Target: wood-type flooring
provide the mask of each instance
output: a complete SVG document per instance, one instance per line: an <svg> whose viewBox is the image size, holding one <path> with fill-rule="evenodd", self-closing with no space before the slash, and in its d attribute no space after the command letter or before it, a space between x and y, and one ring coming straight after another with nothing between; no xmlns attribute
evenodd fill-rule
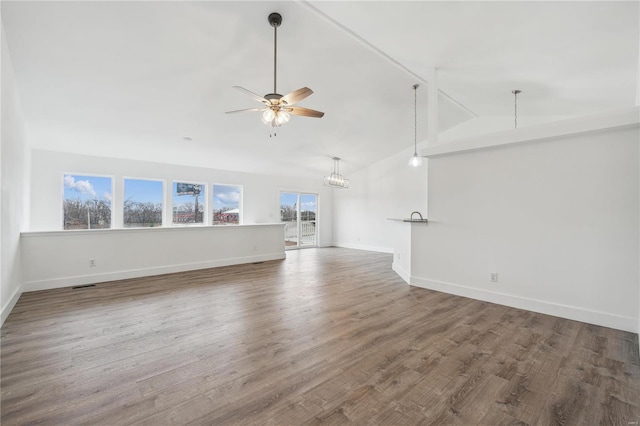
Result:
<svg viewBox="0 0 640 426"><path fill-rule="evenodd" d="M24 293L2 328L1 353L1 422L3 426L35 424L60 425L313 425L317 424L406 425L632 425L640 423L640 366L636 334L611 329L408 286L391 269L391 255L337 248L288 251L286 260L234 266L97 284L93 287Z"/></svg>

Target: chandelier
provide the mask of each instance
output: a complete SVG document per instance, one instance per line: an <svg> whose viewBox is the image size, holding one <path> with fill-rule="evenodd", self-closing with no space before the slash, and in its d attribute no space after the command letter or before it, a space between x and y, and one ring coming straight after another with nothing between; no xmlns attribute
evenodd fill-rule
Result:
<svg viewBox="0 0 640 426"><path fill-rule="evenodd" d="M339 165L340 157L333 157L334 163L333 172L329 176L325 176L323 181L325 186L329 186L335 188L342 189L346 189L349 185L349 180L344 178L339 172Z"/></svg>

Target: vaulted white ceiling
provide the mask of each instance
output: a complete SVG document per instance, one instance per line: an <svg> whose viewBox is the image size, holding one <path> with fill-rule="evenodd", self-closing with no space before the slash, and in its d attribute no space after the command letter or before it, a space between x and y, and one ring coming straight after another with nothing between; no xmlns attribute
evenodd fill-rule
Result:
<svg viewBox="0 0 640 426"><path fill-rule="evenodd" d="M35 148L281 175L320 177L331 169L333 156L343 157L342 169L346 174L413 146L413 83L422 83L418 93L418 139L426 139L426 80L429 67L438 68L440 131L451 129L467 121L514 114L512 89L520 89L518 116L547 120L596 113L633 106L638 100L639 2L517 2L349 1L333 2L207 1L189 2L58 2L2 1L2 19L21 96L29 139ZM266 18L274 10L284 15L278 34L278 92L284 94L306 85L316 92L299 105L326 112L324 119L295 117L272 138L258 113L228 114L224 111L260 106L254 100L231 88L237 84L262 95L273 91L273 31Z"/></svg>

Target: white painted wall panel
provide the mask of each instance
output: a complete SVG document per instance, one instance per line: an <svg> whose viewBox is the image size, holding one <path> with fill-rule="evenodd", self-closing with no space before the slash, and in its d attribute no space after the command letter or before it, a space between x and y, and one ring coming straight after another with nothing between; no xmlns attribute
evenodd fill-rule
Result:
<svg viewBox="0 0 640 426"><path fill-rule="evenodd" d="M414 228L412 251L412 283L436 289L628 330L635 330L638 325L639 299L639 131L637 127L561 137L544 141L437 156L429 159L429 210L431 222L424 228ZM499 273L498 283L489 282L490 271Z"/></svg>
<svg viewBox="0 0 640 426"><path fill-rule="evenodd" d="M157 228L110 230L40 232L22 233L22 274L24 291L31 291L137 277L284 258L284 224L262 224L258 225L186 227L178 228ZM89 266L90 259L95 260L95 266Z"/></svg>
<svg viewBox="0 0 640 426"><path fill-rule="evenodd" d="M0 169L2 190L0 200L0 251L1 255L0 270L0 305L1 309L0 324L2 324L19 298L22 291L21 283L20 250L20 231L26 226L25 213L28 204L24 200L29 198L29 186L28 182L29 170L28 146L25 132L24 121L18 88L15 81L10 52L6 40L4 28L1 29L1 84L2 100Z"/></svg>

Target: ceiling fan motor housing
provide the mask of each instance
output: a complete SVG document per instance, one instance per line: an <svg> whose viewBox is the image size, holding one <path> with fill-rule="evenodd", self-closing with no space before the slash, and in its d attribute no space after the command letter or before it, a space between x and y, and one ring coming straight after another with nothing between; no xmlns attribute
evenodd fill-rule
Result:
<svg viewBox="0 0 640 426"><path fill-rule="evenodd" d="M264 96L264 99L268 100L272 102L275 101L279 101L283 96L283 95L275 93L269 93Z"/></svg>

